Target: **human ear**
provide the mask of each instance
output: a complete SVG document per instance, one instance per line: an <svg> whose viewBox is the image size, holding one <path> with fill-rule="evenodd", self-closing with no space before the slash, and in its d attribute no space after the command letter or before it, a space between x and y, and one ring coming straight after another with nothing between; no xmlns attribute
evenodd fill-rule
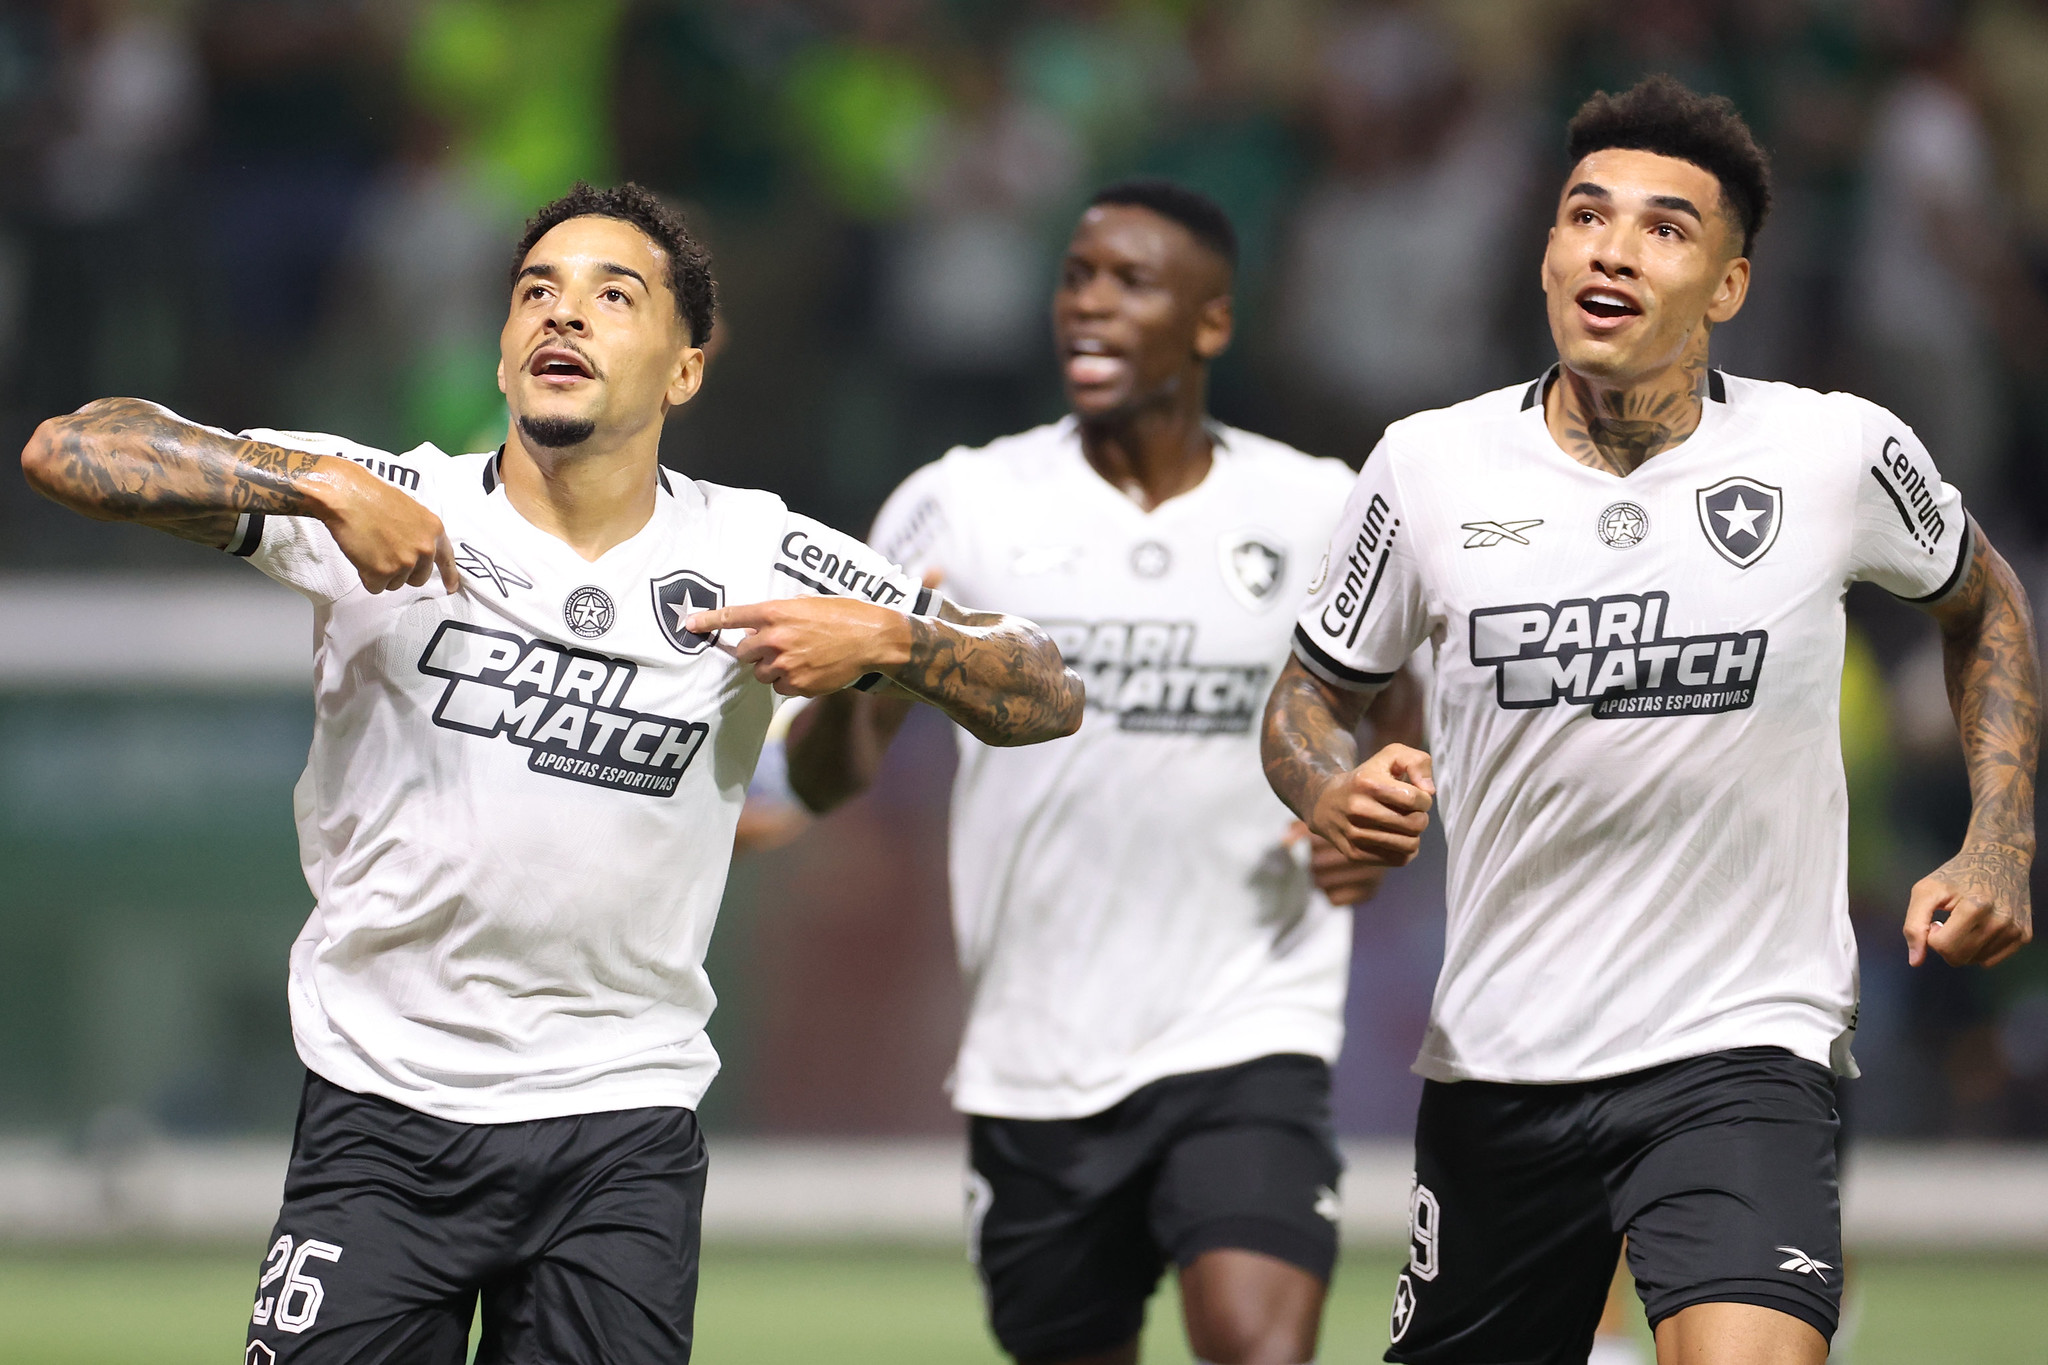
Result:
<svg viewBox="0 0 2048 1365"><path fill-rule="evenodd" d="M1708 320L1716 326L1735 318L1745 302L1751 276L1751 264L1747 257L1738 257L1728 263L1722 279L1709 303L1706 313Z"/></svg>
<svg viewBox="0 0 2048 1365"><path fill-rule="evenodd" d="M1234 318L1231 297L1224 295L1204 303L1198 313L1195 334L1195 354L1203 363L1212 362L1226 351L1231 341L1234 329Z"/></svg>
<svg viewBox="0 0 2048 1365"><path fill-rule="evenodd" d="M664 393L665 406L672 408L688 402L701 387L704 370L704 351L694 346L687 346L678 354L676 366Z"/></svg>

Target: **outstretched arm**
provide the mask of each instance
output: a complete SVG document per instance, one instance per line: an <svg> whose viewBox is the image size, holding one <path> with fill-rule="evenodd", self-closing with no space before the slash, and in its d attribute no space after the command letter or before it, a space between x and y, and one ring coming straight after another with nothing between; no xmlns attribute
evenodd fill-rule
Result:
<svg viewBox="0 0 2048 1365"><path fill-rule="evenodd" d="M452 592L460 583L438 518L416 501L349 461L232 436L182 420L155 403L113 397L41 423L22 453L26 480L40 494L95 520L135 522L216 547L227 545L243 512L304 516L322 520L372 592L428 582L437 569Z"/></svg>
<svg viewBox="0 0 2048 1365"><path fill-rule="evenodd" d="M2031 611L2016 574L1971 521L1972 562L1961 583L1930 610L1942 630L1947 690L1960 732L1974 803L1962 851L1914 887L1904 928L1911 962L1918 966L1930 946L1952 965L1997 965L2031 939L2030 869L2035 851L2034 784L2040 741L2039 669Z"/></svg>
<svg viewBox="0 0 2048 1365"><path fill-rule="evenodd" d="M1400 867L1415 857L1435 793L1429 755L1402 743L1387 744L1360 764L1356 734L1371 695L1332 687L1290 657L1268 701L1262 735L1262 754L1267 778L1275 793L1317 833L1350 859Z"/></svg>
<svg viewBox="0 0 2048 1365"><path fill-rule="evenodd" d="M911 616L855 598L814 596L714 609L693 615L687 628L700 634L736 628L750 632L733 651L736 658L753 667L756 678L786 695L820 696L840 690L869 672L878 672L901 689L943 711L982 743L1003 747L1036 743L1073 733L1081 723L1084 692L1080 678L1065 666L1053 641L1028 620L998 614L969 612L945 603L939 619Z"/></svg>

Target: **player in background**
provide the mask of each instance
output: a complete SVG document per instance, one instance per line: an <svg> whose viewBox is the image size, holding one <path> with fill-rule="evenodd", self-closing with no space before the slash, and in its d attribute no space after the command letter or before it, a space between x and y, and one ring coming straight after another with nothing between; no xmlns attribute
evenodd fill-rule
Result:
<svg viewBox="0 0 2048 1365"><path fill-rule="evenodd" d="M1439 792L1450 853L1446 955L1421 1056L1411 1262L1397 1282L1390 1361L1585 1362L1621 1237L1665 1365L1822 1362L1838 1320L1841 1270L1833 1078L1850 1070L1858 975L1846 897L1846 807L1838 718L1848 584L1868 580L1926 608L1939 626L1975 804L1964 848L1914 888L1904 925L1910 959L1994 965L2028 942L2039 683L2030 611L2019 583L1904 423L1866 400L1725 376L1708 365L1709 334L1741 309L1769 196L1767 161L1731 104L1659 77L1581 108L1541 274L1559 364L1537 381L1395 423L1363 468L1266 715L1264 753L1273 789L1338 847L1381 848L1387 768L1409 779L1393 829L1408 835ZM1372 694L1423 640L1435 651L1430 710L1434 759L1396 749L1360 766L1351 729Z"/></svg>
<svg viewBox="0 0 2048 1365"><path fill-rule="evenodd" d="M1047 637L1026 622L955 609L853 540L787 510L776 496L671 477L656 462L663 418L697 391L714 308L708 260L679 217L643 190L578 188L531 219L516 253L498 375L513 421L499 451L450 457L426 445L400 456L323 435L261 431L229 436L134 399L106 399L41 425L22 458L34 487L89 517L137 522L231 551L314 602L316 732L295 805L314 910L290 957L294 1041L309 1069L281 1211L252 1306L248 1361L460 1364L481 1293L481 1359L647 1365L690 1357L705 1149L693 1111L719 1064L703 1029L714 999L702 968L745 792L777 693L825 694L875 672L995 744L1040 742L1078 725L1081 689Z"/></svg>
<svg viewBox="0 0 2048 1365"><path fill-rule="evenodd" d="M1205 407L1207 370L1229 343L1235 239L1227 216L1207 197L1161 181L1105 188L1073 231L1052 309L1070 417L976 450L957 449L909 477L880 512L871 541L887 557L943 572L946 590L1034 611L1088 684L1088 717L1076 738L1027 757L962 737L950 825L952 913L969 1006L951 1094L970 1122L972 1246L998 1342L1020 1362L1133 1362L1146 1304L1169 1260L1178 1267L1190 1347L1214 1365L1295 1365L1312 1359L1335 1253L1339 1168L1329 1117L1329 1063L1338 1055L1352 935L1347 905L1371 895L1386 867L1413 852L1413 837L1391 833L1349 859L1309 840L1265 787L1257 763L1256 718L1286 652L1290 626L1352 478L1348 468L1211 420ZM791 785L814 809L826 809L866 786L905 709L881 694L812 702L792 724Z"/></svg>

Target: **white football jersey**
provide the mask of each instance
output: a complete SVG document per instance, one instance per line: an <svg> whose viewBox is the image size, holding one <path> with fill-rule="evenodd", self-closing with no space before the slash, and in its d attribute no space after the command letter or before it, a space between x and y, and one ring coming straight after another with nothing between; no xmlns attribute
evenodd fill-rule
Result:
<svg viewBox="0 0 2048 1365"><path fill-rule="evenodd" d="M948 597L1027 616L1045 626L1087 685L1086 719L1075 737L1032 748L989 748L962 734L951 822L950 889L969 1010L951 1093L966 1113L1038 1119L1096 1114L1150 1081L1284 1052L1336 1057L1349 964L1350 917L1313 892L1305 860L1282 845L1292 817L1266 786L1258 751L1258 725L1314 562L1328 540L1352 477L1346 466L1219 426L1212 469L1199 486L1147 513L1087 464L1072 419L969 450L956 450L908 478L879 514L871 541L890 560L942 570Z"/></svg>
<svg viewBox="0 0 2048 1365"><path fill-rule="evenodd" d="M465 583L454 596L439 584L370 594L320 521L246 515L228 549L313 600L316 707L313 747L295 799L303 866L317 905L292 950L289 991L296 1046L307 1066L335 1084L460 1122L505 1122L646 1106L696 1106L719 1066L704 1029L715 999L702 965L727 875L736 822L776 700L720 642L682 627L694 609L816 594L856 595L906 611L928 611L934 598L859 542L788 510L776 496L686 480L665 472L649 524L592 563L526 520L506 499L495 453L449 457L429 445L395 456L325 435L257 430L254 439L351 459L401 487L441 517Z"/></svg>
<svg viewBox="0 0 2048 1365"><path fill-rule="evenodd" d="M1846 898L1846 801L1837 720L1848 584L1868 579L1905 598L1935 600L1960 579L1971 550L1961 502L1905 424L1865 400L1713 374L1698 430L1624 479L1580 464L1555 444L1545 424L1540 381L1394 423L1359 477L1296 635L1296 657L1331 684L1364 689L1385 680L1421 641L1433 645L1430 720L1440 813L1450 850L1446 956L1417 1070L1428 1078L1556 1083L1604 1077L1723 1049L1770 1044L1845 1071L1857 1003L1857 966Z"/></svg>

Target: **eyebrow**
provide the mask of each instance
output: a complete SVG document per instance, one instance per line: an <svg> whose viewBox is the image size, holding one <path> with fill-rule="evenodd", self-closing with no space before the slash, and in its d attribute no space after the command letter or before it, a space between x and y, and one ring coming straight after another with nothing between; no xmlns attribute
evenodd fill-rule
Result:
<svg viewBox="0 0 2048 1365"><path fill-rule="evenodd" d="M627 277L639 283L643 289L650 288L641 272L614 262L603 262L599 268L604 274ZM551 279L557 274L556 268L548 264L536 264L524 267L520 270L517 278L522 279L533 277Z"/></svg>
<svg viewBox="0 0 2048 1365"><path fill-rule="evenodd" d="M1651 206L1684 213L1704 224L1704 216L1696 205L1686 197L1671 195L1650 195L1646 201ZM1584 196L1612 203L1613 195L1605 187L1593 182L1588 181L1575 184L1566 191L1566 198Z"/></svg>

